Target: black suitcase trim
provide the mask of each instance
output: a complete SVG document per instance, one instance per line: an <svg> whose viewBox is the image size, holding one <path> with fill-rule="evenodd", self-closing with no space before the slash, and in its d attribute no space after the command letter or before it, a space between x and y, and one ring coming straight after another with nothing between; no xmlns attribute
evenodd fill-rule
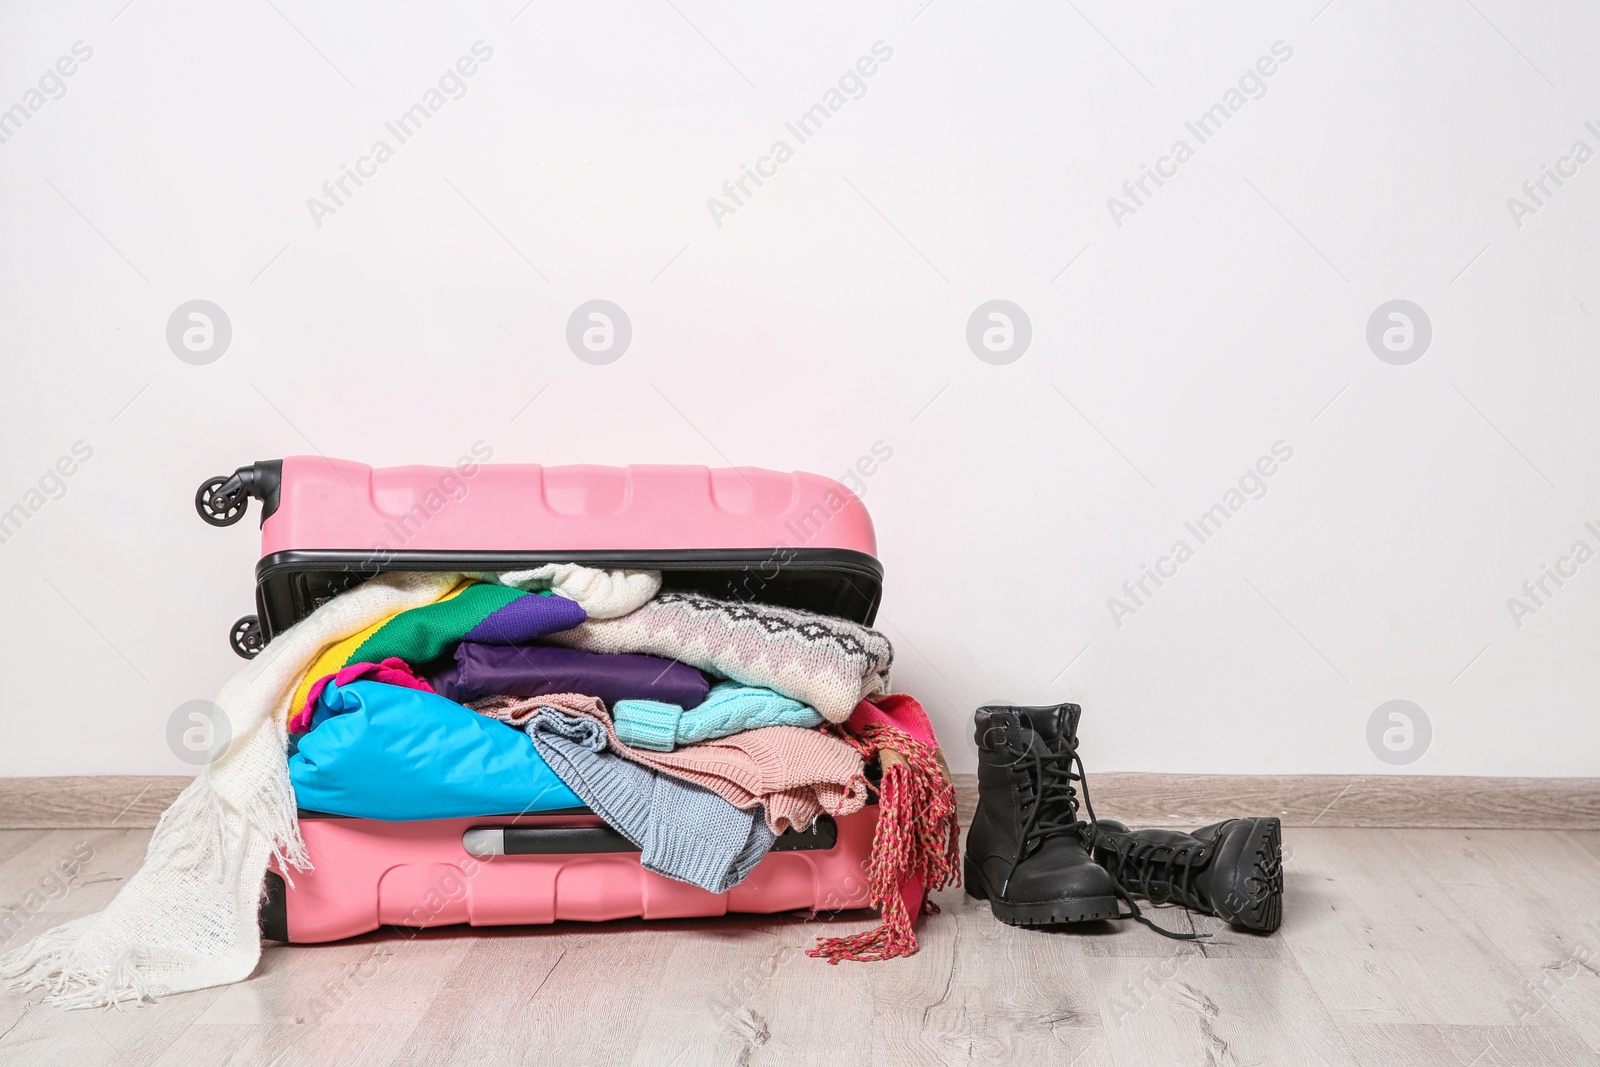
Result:
<svg viewBox="0 0 1600 1067"><path fill-rule="evenodd" d="M387 571L502 571L528 569L549 563L575 563L594 567L660 570L665 591L690 591L713 597L798 608L872 625L882 597L883 567L875 557L855 550L827 548L728 549L529 551L354 550L342 549L280 551L262 558L257 565L257 607L264 639L268 641L334 596Z"/></svg>
<svg viewBox="0 0 1600 1067"><path fill-rule="evenodd" d="M287 915L287 886L281 875L269 870L266 874L263 892L258 914L260 936L264 939L288 943L289 939Z"/></svg>

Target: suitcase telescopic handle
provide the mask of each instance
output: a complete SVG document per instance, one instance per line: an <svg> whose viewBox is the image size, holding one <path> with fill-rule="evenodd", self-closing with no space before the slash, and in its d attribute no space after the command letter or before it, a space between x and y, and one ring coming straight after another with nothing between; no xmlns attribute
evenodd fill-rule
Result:
<svg viewBox="0 0 1600 1067"><path fill-rule="evenodd" d="M231 475L212 477L200 485L195 497L196 509L202 519L213 526L229 526L239 521L245 515L249 497L263 501L262 522L275 512L279 504L282 475L282 460L268 460L241 467Z"/></svg>
<svg viewBox="0 0 1600 1067"><path fill-rule="evenodd" d="M468 853L480 857L507 855L545 855L619 853L636 853L642 850L608 825L575 827L477 827L467 830L463 836L463 846Z"/></svg>
<svg viewBox="0 0 1600 1067"><path fill-rule="evenodd" d="M463 847L470 854L481 858L505 855L562 855L624 853L637 853L642 850L608 825L575 827L550 827L526 826L469 828L463 835ZM778 837L771 850L775 852L832 850L838 841L837 823L829 816L821 814L809 829L804 831L789 830Z"/></svg>

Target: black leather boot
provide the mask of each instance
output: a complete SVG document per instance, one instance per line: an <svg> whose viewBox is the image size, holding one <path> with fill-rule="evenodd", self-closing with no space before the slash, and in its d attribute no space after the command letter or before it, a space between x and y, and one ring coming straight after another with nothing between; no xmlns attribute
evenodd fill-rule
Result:
<svg viewBox="0 0 1600 1067"><path fill-rule="evenodd" d="M1119 918L1119 891L1113 878L1089 853L1094 839L1092 824L1078 818L1079 802L1073 783L1083 780L1083 767L1077 753L1078 705L1067 704L1038 708L987 706L976 710L979 798L966 843L963 878L968 895L989 900L994 917L1007 924L1028 926Z"/></svg>
<svg viewBox="0 0 1600 1067"><path fill-rule="evenodd" d="M1241 929L1264 933L1275 931L1281 923L1283 883L1280 821L1274 817L1228 819L1188 833L1159 829L1133 831L1114 819L1097 821L1094 856L1115 877L1120 889L1156 904L1178 904L1221 919Z"/></svg>

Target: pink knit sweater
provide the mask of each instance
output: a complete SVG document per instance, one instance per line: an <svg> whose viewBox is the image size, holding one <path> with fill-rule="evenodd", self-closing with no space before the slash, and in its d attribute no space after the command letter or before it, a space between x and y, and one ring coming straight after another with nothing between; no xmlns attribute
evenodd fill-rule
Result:
<svg viewBox="0 0 1600 1067"><path fill-rule="evenodd" d="M610 748L623 757L710 789L741 810L763 805L767 822L774 833L809 828L820 812L840 817L862 809L868 796L862 758L852 746L818 731L789 726L762 727L713 741L681 747L668 753L634 749L620 742L601 700L575 693L529 697L494 696L468 705L474 711L519 726L542 707L596 719L607 731Z"/></svg>

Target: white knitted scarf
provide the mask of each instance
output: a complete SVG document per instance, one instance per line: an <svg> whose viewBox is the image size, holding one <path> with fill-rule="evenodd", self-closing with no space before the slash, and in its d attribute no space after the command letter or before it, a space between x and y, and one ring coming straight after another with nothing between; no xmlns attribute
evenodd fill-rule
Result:
<svg viewBox="0 0 1600 1067"><path fill-rule="evenodd" d="M576 564L549 564L529 570L489 573L469 572L470 576L524 590L552 590L555 594L580 603L589 619L611 619L630 614L657 595L662 583L660 571L595 569Z"/></svg>
<svg viewBox="0 0 1600 1067"><path fill-rule="evenodd" d="M268 858L276 857L285 869L310 869L285 760L288 702L304 674L325 648L395 613L434 602L460 581L460 574L384 574L330 601L280 635L223 687L216 702L225 715L231 741L162 815L149 844L144 864L103 911L62 924L0 960L0 974L21 988L47 987L47 1001L69 1007L107 1006L240 981L251 974L260 958L258 909Z"/></svg>

